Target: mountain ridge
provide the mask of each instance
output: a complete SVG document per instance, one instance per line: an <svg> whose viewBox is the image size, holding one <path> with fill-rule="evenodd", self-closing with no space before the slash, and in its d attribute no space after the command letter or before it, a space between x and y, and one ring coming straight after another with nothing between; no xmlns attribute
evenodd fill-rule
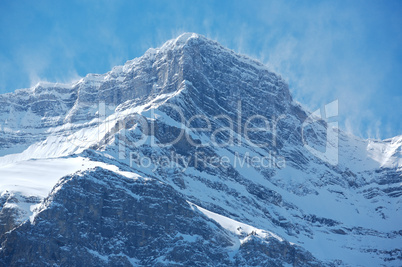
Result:
<svg viewBox="0 0 402 267"><path fill-rule="evenodd" d="M274 233L289 241L300 245L325 265L343 265L396 264L402 259L397 243L401 240L399 221L402 173L400 137L382 141L361 140L330 126L324 119L316 118L293 100L285 81L262 65L241 56L200 35L189 33L169 41L159 49L150 49L144 55L101 75L88 75L70 87L63 85L40 84L30 91L19 91L14 94L0 95L0 116L2 137L0 141L0 172L6 179L0 185L6 199L0 210L0 221L14 227L12 231L18 231L21 221L15 218L15 226L10 221L10 213L30 215L38 204L58 180L75 172L96 166L122 170L157 180L168 185L186 200L207 211L235 220L235 224L245 223ZM37 186L43 194L31 204L17 194L34 196L28 177L41 178L29 173L36 167L50 173ZM336 147L328 135L338 136L338 164L334 165L319 155L328 147ZM264 118L269 130L249 134L245 131L247 122L254 127L264 126ZM229 160L227 167L209 161L214 158ZM284 265L288 261L276 262L263 247L259 247L276 265ZM184 135L170 146L162 145L175 140L180 133ZM39 102L30 98L29 92L35 93ZM258 265L258 257L265 258L261 253L251 265ZM254 115L260 116L251 123L247 121ZM163 165L161 160L167 158L169 164ZM61 165L67 172L56 171ZM254 159L260 159L259 164L251 164ZM17 118L4 123L12 115ZM305 125L306 119L312 119L312 123ZM201 127L210 131L196 131ZM150 165L141 163L146 158ZM267 144L260 147L254 142ZM314 155L310 149L318 149ZM198 154L201 160L194 158Z"/></svg>

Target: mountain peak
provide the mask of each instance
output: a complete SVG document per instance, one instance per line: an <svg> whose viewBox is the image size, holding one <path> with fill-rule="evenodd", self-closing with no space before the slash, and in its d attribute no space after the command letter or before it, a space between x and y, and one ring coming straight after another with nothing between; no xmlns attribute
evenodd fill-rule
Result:
<svg viewBox="0 0 402 267"><path fill-rule="evenodd" d="M0 266L28 263L39 265L52 265L59 262L64 265L102 265L147 266L194 265L275 266L287 264L310 266L401 265L400 202L402 194L402 161L400 137L383 141L359 139L334 128L333 118L327 123L312 116L291 98L286 82L261 63L227 48L199 34L185 33L105 74L90 74L70 86L43 82L32 89L0 96L0 227ZM335 167L330 157L335 154L340 158Z"/></svg>
<svg viewBox="0 0 402 267"><path fill-rule="evenodd" d="M181 49L186 46L189 45L196 44L200 42L207 43L213 43L220 46L218 43L213 41L202 35L195 33L190 32L187 32L183 33L177 37L169 40L165 42L162 46L156 49L158 51L163 51ZM155 51L154 49L150 49L151 51Z"/></svg>
<svg viewBox="0 0 402 267"><path fill-rule="evenodd" d="M175 43L178 44L182 44L186 43L189 39L199 39L197 38L207 39L207 38L199 34L190 32L186 32L180 35L175 39Z"/></svg>

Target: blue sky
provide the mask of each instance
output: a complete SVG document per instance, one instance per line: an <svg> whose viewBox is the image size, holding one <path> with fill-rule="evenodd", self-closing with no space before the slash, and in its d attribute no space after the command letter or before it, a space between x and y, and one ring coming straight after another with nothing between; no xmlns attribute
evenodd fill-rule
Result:
<svg viewBox="0 0 402 267"><path fill-rule="evenodd" d="M339 101L339 123L342 128L359 136L375 138L386 138L402 134L402 1L196 1L27 1L12 1L0 0L0 93L12 92L16 89L29 87L41 80L56 82L70 82L89 73L103 73L128 60L140 56L150 47L156 47L183 32L198 32L234 50L260 60L288 81L294 98L312 110L316 109L336 99Z"/></svg>

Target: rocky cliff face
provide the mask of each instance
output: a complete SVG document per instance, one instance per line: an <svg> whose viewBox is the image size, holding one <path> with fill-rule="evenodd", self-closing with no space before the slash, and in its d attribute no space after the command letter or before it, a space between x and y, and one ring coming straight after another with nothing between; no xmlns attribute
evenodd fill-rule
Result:
<svg viewBox="0 0 402 267"><path fill-rule="evenodd" d="M362 140L341 131L293 101L285 82L259 62L237 54L202 36L191 34L184 34L156 49L149 49L144 56L128 62L103 75L90 75L71 85L46 84L0 96L0 102L5 104L0 111L0 175L7 178L0 184L0 234L2 238L0 257L5 264L32 263L39 265L73 265L81 262L91 265L251 265L369 265L373 264L400 265L402 258L400 247L402 237L400 204L402 175L401 136L382 141ZM336 104L326 105L326 116L337 116ZM34 174L37 169L44 170L41 174Z"/></svg>
<svg viewBox="0 0 402 267"><path fill-rule="evenodd" d="M153 179L146 179L139 176L129 177L97 167L99 168L64 177L55 186L50 194L37 209L32 218L2 237L2 249L0 253L1 262L7 266L24 265L53 266L53 265L72 266L82 265L97 266L103 265L118 266L140 265L144 266L189 265L203 266L252 265L281 265L286 262L298 266L309 263L318 265L317 261L308 253L300 248L273 237L260 238L256 233L236 249L236 236L222 227L215 221L207 217L170 186Z"/></svg>

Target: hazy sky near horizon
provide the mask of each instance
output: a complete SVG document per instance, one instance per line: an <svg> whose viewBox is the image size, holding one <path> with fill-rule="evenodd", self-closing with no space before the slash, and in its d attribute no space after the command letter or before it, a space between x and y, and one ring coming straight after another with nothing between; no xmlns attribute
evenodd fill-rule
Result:
<svg viewBox="0 0 402 267"><path fill-rule="evenodd" d="M77 1L0 1L0 93L12 92L16 89L30 87L40 81L61 82L71 82L90 73L105 73L115 65L122 65L126 60L141 56L149 47L156 47L184 32L197 32L217 41L229 48L262 61L289 83L293 97L312 111L338 98L339 104L339 124L341 128L359 136L383 139L402 134L402 1L202 1L97 1L93 0Z"/></svg>

